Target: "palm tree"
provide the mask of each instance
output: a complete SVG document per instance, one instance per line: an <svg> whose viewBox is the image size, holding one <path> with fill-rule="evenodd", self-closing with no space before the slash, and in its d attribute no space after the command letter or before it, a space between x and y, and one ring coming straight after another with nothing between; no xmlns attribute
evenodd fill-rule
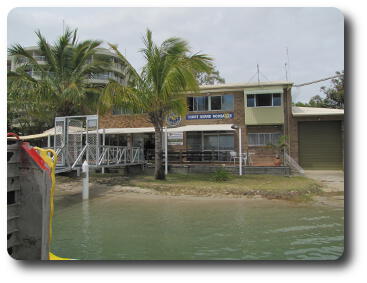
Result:
<svg viewBox="0 0 367 283"><path fill-rule="evenodd" d="M56 115L61 116L90 113L96 111L98 99L103 87L92 83L88 79L91 75L108 71L111 63L110 59L105 55L98 54L97 52L102 42L97 40L86 40L79 43L77 39L77 29L73 30L66 28L65 32L61 35L55 43L50 45L40 31L35 32L38 38L38 50L44 59L42 64L25 48L18 44L11 46L8 50L8 55L15 57L16 62L19 67L14 71L8 72L8 98L13 104L18 106L18 111L27 113L27 109L31 107L32 111L28 114L36 113L40 114L46 110L52 117ZM27 104L28 108L21 106Z"/></svg>
<svg viewBox="0 0 367 283"><path fill-rule="evenodd" d="M185 92L195 92L198 88L198 84L196 76L199 72L205 72L210 73L213 67L211 58L204 54L192 54L189 45L185 40L176 37L168 38L159 47L152 41L152 32L147 30L146 35L143 39L145 47L140 50L143 54L146 62L139 75L134 68L130 68L135 78L134 85L130 86L124 86L120 85L115 82L110 82L104 90L100 100L100 111L104 112L113 107L124 107L136 113L142 113L146 114L149 120L153 124L155 131L155 179L165 179L164 172L162 166L162 135L167 115L171 113L184 114L187 109ZM118 51L116 46L110 45L111 47L122 60L128 63L122 54Z"/></svg>

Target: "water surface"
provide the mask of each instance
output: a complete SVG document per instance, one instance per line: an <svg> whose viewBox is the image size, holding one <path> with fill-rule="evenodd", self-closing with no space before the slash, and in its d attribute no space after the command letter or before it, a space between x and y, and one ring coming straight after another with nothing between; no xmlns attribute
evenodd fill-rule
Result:
<svg viewBox="0 0 367 283"><path fill-rule="evenodd" d="M339 258L343 252L344 240L343 209L324 206L302 205L279 201L247 200L235 199L231 200L203 199L176 199L129 197L119 197L111 199L101 198L82 203L74 204L66 208L56 210L54 217L52 251L59 256L78 259L141 260L202 260L213 259L224 260L228 259L245 260L331 260Z"/></svg>

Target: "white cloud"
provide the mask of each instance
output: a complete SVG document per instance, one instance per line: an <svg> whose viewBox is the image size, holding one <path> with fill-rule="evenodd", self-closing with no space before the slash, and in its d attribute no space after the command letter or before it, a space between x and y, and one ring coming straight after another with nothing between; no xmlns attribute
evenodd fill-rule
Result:
<svg viewBox="0 0 367 283"><path fill-rule="evenodd" d="M290 61L290 78L297 83L309 81L331 75L335 72L344 68L344 43L343 16L337 9L331 8L16 8L8 14L8 45L19 43L23 45L33 45L37 42L34 32L37 28L52 42L62 31L63 23L79 30L80 40L90 38L99 39L118 44L122 52L126 52L128 58L134 66L139 67L143 64L142 56L137 52L142 46L141 39L147 27L153 31L154 40L160 42L170 36L178 36L188 40L194 51L200 51L208 54L214 58L220 72L227 82L247 82L256 71L256 64L260 65L261 72L270 80L285 79L284 63L286 62L286 50L288 46ZM294 99L306 101L312 96L319 93L320 85L314 85L295 92L303 93Z"/></svg>

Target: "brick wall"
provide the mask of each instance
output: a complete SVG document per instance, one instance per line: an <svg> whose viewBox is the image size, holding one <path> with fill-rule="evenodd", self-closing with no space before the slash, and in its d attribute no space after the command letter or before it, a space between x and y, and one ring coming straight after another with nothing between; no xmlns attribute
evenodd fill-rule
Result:
<svg viewBox="0 0 367 283"><path fill-rule="evenodd" d="M234 94L234 110L230 111L224 111L220 110L216 111L190 112L188 110L187 114L195 114L218 113L234 113L234 119L210 119L206 120L202 119L194 120L186 120L186 115L183 115L181 124L180 126L190 125L209 124L244 124L244 101L243 92L237 92L221 92L211 93L210 96L222 95L227 94ZM110 112L100 117L99 126L101 128L111 128L148 127L152 127L152 124L148 120L146 115L141 114L131 115L132 114L124 115L112 115L112 112ZM191 96L205 96L205 94L196 94L194 95L188 95Z"/></svg>
<svg viewBox="0 0 367 283"><path fill-rule="evenodd" d="M112 112L111 112L99 117L99 128L130 128L149 127L153 127L153 126L148 120L147 116L143 114L132 114L116 115L112 115Z"/></svg>
<svg viewBox="0 0 367 283"><path fill-rule="evenodd" d="M228 94L234 94L234 110L226 111L220 110L216 111L212 111L194 112L188 111L187 114L203 114L212 113L210 114L217 113L234 113L234 119L210 119L186 120L186 114L182 118L182 125L188 125L211 124L244 124L245 119L244 110L244 96L243 92L237 91L229 92L218 92L207 94L204 93L192 95L187 95L191 97L200 96L216 96Z"/></svg>

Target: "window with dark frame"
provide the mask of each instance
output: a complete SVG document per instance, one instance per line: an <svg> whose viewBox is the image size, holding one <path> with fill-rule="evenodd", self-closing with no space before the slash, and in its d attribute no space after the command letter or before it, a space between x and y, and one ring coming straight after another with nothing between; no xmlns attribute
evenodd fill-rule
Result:
<svg viewBox="0 0 367 283"><path fill-rule="evenodd" d="M273 106L281 106L281 94L279 93L274 93L273 96Z"/></svg>
<svg viewBox="0 0 367 283"><path fill-rule="evenodd" d="M264 107L281 106L281 94L279 93L269 93L265 94L248 94L247 97L247 107Z"/></svg>
<svg viewBox="0 0 367 283"><path fill-rule="evenodd" d="M187 97L188 112L189 111L193 111L193 102L194 98L192 97Z"/></svg>
<svg viewBox="0 0 367 283"><path fill-rule="evenodd" d="M234 96L231 94L227 95L209 96L207 96L187 97L187 101L188 111L218 111L222 110L225 111L229 111L234 109Z"/></svg>
<svg viewBox="0 0 367 283"><path fill-rule="evenodd" d="M211 104L210 102L211 108L211 110L221 110L222 108L222 96L212 96L211 98L210 96Z"/></svg>
<svg viewBox="0 0 367 283"><path fill-rule="evenodd" d="M255 107L255 97L252 93L251 95L247 95L247 107Z"/></svg>
<svg viewBox="0 0 367 283"><path fill-rule="evenodd" d="M275 145L279 143L279 140L281 136L281 133L248 133L248 145L251 146L262 146Z"/></svg>
<svg viewBox="0 0 367 283"><path fill-rule="evenodd" d="M204 96L200 96L198 97L194 97L194 111L207 111L208 109L208 97Z"/></svg>
<svg viewBox="0 0 367 283"><path fill-rule="evenodd" d="M221 110L234 110L234 95L224 95L220 97L222 98L222 106Z"/></svg>
<svg viewBox="0 0 367 283"><path fill-rule="evenodd" d="M186 143L187 141L187 150L200 150L198 151L206 150L234 150L234 133L218 132L203 132L205 133L199 132L187 132Z"/></svg>
<svg viewBox="0 0 367 283"><path fill-rule="evenodd" d="M188 150L201 151L202 149L202 133L200 132L187 132L186 143L187 141L187 148Z"/></svg>
<svg viewBox="0 0 367 283"><path fill-rule="evenodd" d="M257 94L256 97L256 106L259 107L268 106L272 106L272 94Z"/></svg>

